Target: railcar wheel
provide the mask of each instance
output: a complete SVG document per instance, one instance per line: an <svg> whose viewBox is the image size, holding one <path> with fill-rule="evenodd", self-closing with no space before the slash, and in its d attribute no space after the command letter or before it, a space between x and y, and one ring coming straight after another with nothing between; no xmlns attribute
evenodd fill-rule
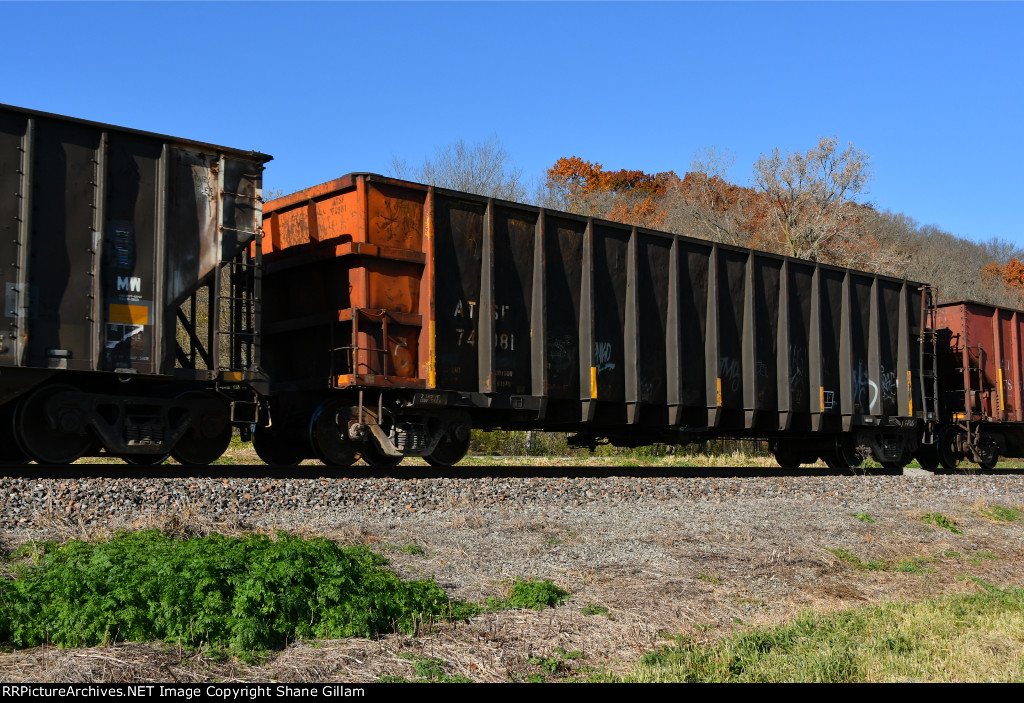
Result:
<svg viewBox="0 0 1024 703"><path fill-rule="evenodd" d="M72 408L64 410L58 409L57 416L51 419L47 412L47 406L50 400L61 392L77 392L72 386L54 385L39 389L21 401L15 413L14 430L22 451L30 458L41 464L69 464L81 457L93 446L93 438L84 424L83 418Z"/></svg>
<svg viewBox="0 0 1024 703"><path fill-rule="evenodd" d="M252 443L257 456L268 465L277 466L295 466L308 457L310 451L295 436L291 436L287 433L263 426L257 426L253 433Z"/></svg>
<svg viewBox="0 0 1024 703"><path fill-rule="evenodd" d="M991 436L981 435L977 445L971 448L973 457L978 465L982 470L989 471L994 469L999 459L999 448L997 443Z"/></svg>
<svg viewBox="0 0 1024 703"><path fill-rule="evenodd" d="M369 465L375 468L392 468L399 465L405 457L392 457L383 453L371 439L364 444L361 455L364 462Z"/></svg>
<svg viewBox="0 0 1024 703"><path fill-rule="evenodd" d="M328 466L346 467L352 465L359 456L358 446L349 436L349 427L352 416L352 408L338 401L328 400L321 404L314 413L310 422L310 441L318 459Z"/></svg>
<svg viewBox="0 0 1024 703"><path fill-rule="evenodd" d="M995 454L990 461L979 461L978 464L981 469L986 471L990 471L994 469L997 464L999 459L998 454Z"/></svg>
<svg viewBox="0 0 1024 703"><path fill-rule="evenodd" d="M923 469L933 470L939 467L939 457L938 450L936 445L920 445L914 457Z"/></svg>
<svg viewBox="0 0 1024 703"><path fill-rule="evenodd" d="M432 453L423 459L432 466L439 467L449 467L454 465L463 459L466 455L468 451L470 443L470 436L467 431L465 440L459 440L458 438L445 436L438 443Z"/></svg>
<svg viewBox="0 0 1024 703"><path fill-rule="evenodd" d="M962 457L957 448L959 431L954 428L948 428L940 436L937 446L937 451L939 460L942 467L948 470L955 470L957 467Z"/></svg>
<svg viewBox="0 0 1024 703"><path fill-rule="evenodd" d="M771 441L771 449L773 456L781 468L797 468L803 463L802 459L804 458L799 449L790 442L777 440ZM813 463L816 457L807 463Z"/></svg>
<svg viewBox="0 0 1024 703"><path fill-rule="evenodd" d="M843 469L854 470L860 467L862 460L858 451L859 448L852 435L840 435L836 438L834 451L826 452L824 456L822 457L828 467L835 470L839 470Z"/></svg>
<svg viewBox="0 0 1024 703"><path fill-rule="evenodd" d="M11 403L5 406L0 407L0 465L17 465L29 463L30 459L22 450L15 439L14 422L15 403Z"/></svg>
<svg viewBox="0 0 1024 703"><path fill-rule="evenodd" d="M198 391L190 391L178 397L183 398L189 397L206 400L200 414L173 448L171 454L177 462L187 465L208 465L224 454L230 444L232 432L228 407L214 395Z"/></svg>

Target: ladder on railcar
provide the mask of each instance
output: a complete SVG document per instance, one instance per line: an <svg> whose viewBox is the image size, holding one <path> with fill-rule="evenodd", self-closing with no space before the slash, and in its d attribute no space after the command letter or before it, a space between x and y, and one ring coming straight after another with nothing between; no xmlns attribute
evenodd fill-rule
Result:
<svg viewBox="0 0 1024 703"><path fill-rule="evenodd" d="M220 351L221 368L226 371L237 371L241 372L253 370L259 364L259 292L262 268L261 262L251 257L247 249L238 253L234 258L220 263L221 290L219 295L220 307L218 334L221 342Z"/></svg>
<svg viewBox="0 0 1024 703"><path fill-rule="evenodd" d="M921 286L922 297L921 333L919 339L919 376L921 387L922 409L925 420L924 442L929 445L936 442L935 431L940 415L939 400L937 326L936 290L932 285Z"/></svg>
<svg viewBox="0 0 1024 703"><path fill-rule="evenodd" d="M221 377L231 379L226 386L219 386L219 390L230 399L230 419L233 425L240 428L243 439L247 439L252 425L258 420L259 404L255 393L251 390L231 385L231 381L241 381L248 373L259 372L260 356L260 332L262 264L261 237L257 234L254 247L244 247L232 258L219 262L214 285L218 292L216 310L217 325L215 346L219 357Z"/></svg>

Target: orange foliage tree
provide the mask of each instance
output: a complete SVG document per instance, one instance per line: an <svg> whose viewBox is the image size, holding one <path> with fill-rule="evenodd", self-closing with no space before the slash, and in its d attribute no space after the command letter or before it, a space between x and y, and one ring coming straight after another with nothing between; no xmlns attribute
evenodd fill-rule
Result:
<svg viewBox="0 0 1024 703"><path fill-rule="evenodd" d="M559 158L547 172L547 187L562 208L570 211L590 216L600 217L645 227L657 228L663 224L666 214L662 201L669 187L681 181L674 171L651 174L638 170L605 171L600 163L586 161L578 156Z"/></svg>
<svg viewBox="0 0 1024 703"><path fill-rule="evenodd" d="M1010 295L1014 303L1018 305L1024 303L1024 263L1014 257L1003 265L993 262L985 265L982 270L983 279L986 283L997 285Z"/></svg>

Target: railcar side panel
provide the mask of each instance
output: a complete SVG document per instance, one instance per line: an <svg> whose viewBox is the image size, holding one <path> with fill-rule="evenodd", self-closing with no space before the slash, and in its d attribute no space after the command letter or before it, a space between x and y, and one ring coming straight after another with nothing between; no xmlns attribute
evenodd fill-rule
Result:
<svg viewBox="0 0 1024 703"><path fill-rule="evenodd" d="M670 281L673 243L671 239L641 232L637 237L636 301L638 330L635 339L637 359L636 372L637 401L641 406L640 420L660 424L670 424L671 419L667 413L669 402L668 386L671 380L675 394L671 405L678 405L678 362L676 358L677 341L669 339L670 294L673 289Z"/></svg>
<svg viewBox="0 0 1024 703"><path fill-rule="evenodd" d="M596 397L600 418L625 423L625 409L626 391L625 386L626 344L624 335L626 324L627 270L629 231L611 226L593 225L592 249L594 306L592 315L594 335L593 348L593 363L596 379Z"/></svg>
<svg viewBox="0 0 1024 703"><path fill-rule="evenodd" d="M544 212L543 225L544 276L541 289L544 293L544 348L546 391L551 401L569 401L563 404L553 403L550 408L553 415L563 419L578 420L581 392L590 399L589 373L581 391L580 359L580 340L583 250L587 222Z"/></svg>
<svg viewBox="0 0 1024 703"><path fill-rule="evenodd" d="M484 258L485 203L443 196L435 196L434 217L436 279L434 291L436 315L435 341L436 347L436 387L473 393L479 389L480 373L478 345L491 343L482 338L481 317L490 313L481 307L481 280Z"/></svg>
<svg viewBox="0 0 1024 703"><path fill-rule="evenodd" d="M791 418L780 418L780 429L810 429L810 420L812 392L810 378L811 363L819 364L818 359L810 357L812 294L815 269L791 260L786 262L786 286L784 290L788 303L786 324L780 324L780 332L784 337L785 350L779 350L786 355L788 379L784 375L779 385L783 395L788 394L788 403L781 404L782 411L791 413Z"/></svg>
<svg viewBox="0 0 1024 703"><path fill-rule="evenodd" d="M680 239L678 246L679 253L678 294L680 335L679 372L682 387L681 402L686 412L684 419L686 425L699 427L708 425L708 409L715 410L717 406L717 372L708 373L708 365L714 370L718 359L716 337L709 330L709 324L713 332L718 319L709 315L709 297L715 281L711 274L712 258L715 250L706 243Z"/></svg>
<svg viewBox="0 0 1024 703"><path fill-rule="evenodd" d="M780 401L778 390L779 363L778 352L781 281L783 261L771 258L755 256L754 296L755 374L755 395L751 409L758 411L757 426L776 431L779 423Z"/></svg>
<svg viewBox="0 0 1024 703"><path fill-rule="evenodd" d="M175 309L207 280L219 263L232 258L255 236L261 218L259 195L265 156L0 105L0 181L5 189L0 204L4 235L0 249L5 305L5 338L16 340L0 353L0 364L73 371L126 371L146 375L173 375L176 364Z"/></svg>
<svg viewBox="0 0 1024 703"><path fill-rule="evenodd" d="M531 331L533 327L533 312L535 245L538 213L495 206L492 243L494 255L493 283L494 291L492 338L490 342L493 349L493 377L488 387L496 392L514 395L531 395L533 388Z"/></svg>

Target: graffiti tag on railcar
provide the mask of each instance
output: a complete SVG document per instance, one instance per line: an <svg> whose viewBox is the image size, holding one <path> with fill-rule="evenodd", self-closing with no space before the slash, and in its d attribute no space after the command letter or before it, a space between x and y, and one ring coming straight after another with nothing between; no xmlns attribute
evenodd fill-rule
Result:
<svg viewBox="0 0 1024 703"><path fill-rule="evenodd" d="M803 392L806 375L806 367L807 351L802 347L795 344L791 344L789 349L790 367L790 382L792 399L796 403L801 403L803 399Z"/></svg>
<svg viewBox="0 0 1024 703"><path fill-rule="evenodd" d="M610 342L594 342L594 364L598 375L604 371L615 369L615 364L610 361L612 347Z"/></svg>
<svg viewBox="0 0 1024 703"><path fill-rule="evenodd" d="M883 400L893 403L896 403L897 384L897 380L895 371L887 371L883 365L881 368L881 392Z"/></svg>
<svg viewBox="0 0 1024 703"><path fill-rule="evenodd" d="M835 400L834 391L827 391L823 390L822 395L824 410L832 410L835 406Z"/></svg>
<svg viewBox="0 0 1024 703"><path fill-rule="evenodd" d="M864 366L863 361L858 361L857 367L854 372L853 379L853 395L856 406L863 410L865 407L863 400L866 392L868 396L868 402L866 406L869 412L873 412L877 404L879 391L878 386L875 382L870 379L869 372Z"/></svg>
<svg viewBox="0 0 1024 703"><path fill-rule="evenodd" d="M741 366L738 361L730 359L730 357L725 356L720 357L719 374L723 381L728 383L730 389L734 392L739 391L741 383Z"/></svg>

